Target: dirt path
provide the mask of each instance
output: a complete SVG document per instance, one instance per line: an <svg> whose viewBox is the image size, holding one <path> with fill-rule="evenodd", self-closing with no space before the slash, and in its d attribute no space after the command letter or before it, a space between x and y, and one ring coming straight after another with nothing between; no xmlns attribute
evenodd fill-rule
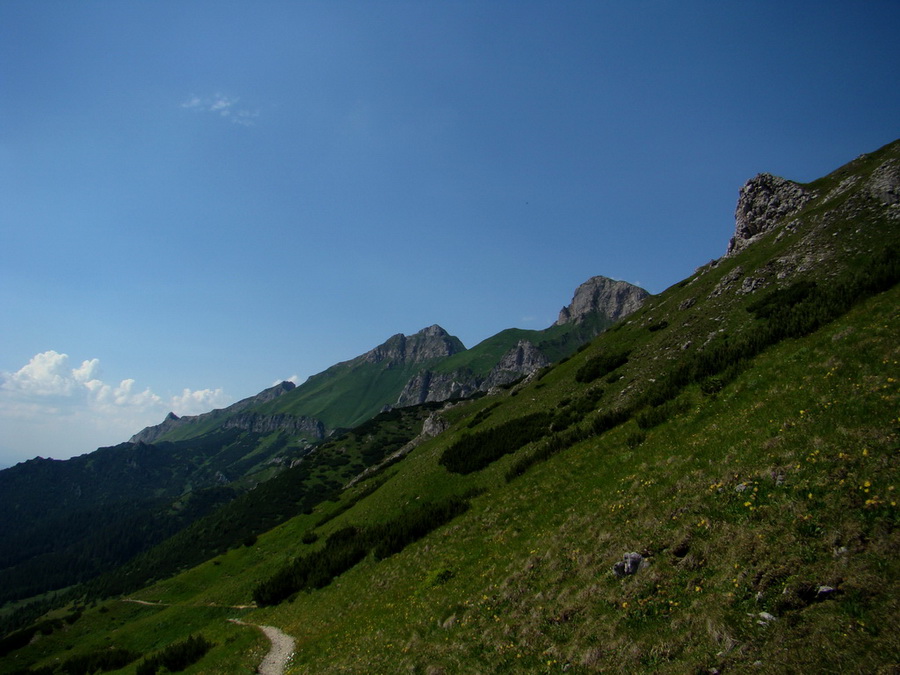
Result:
<svg viewBox="0 0 900 675"><path fill-rule="evenodd" d="M257 670L258 675L283 675L284 669L294 652L295 640L276 627L251 624L235 619L229 619L230 622L240 625L249 626L258 628L264 633L271 643L271 648Z"/></svg>
<svg viewBox="0 0 900 675"><path fill-rule="evenodd" d="M293 654L295 646L294 638L275 627L252 624L236 619L227 619L231 623L260 629L271 643L270 649L257 670L258 675L283 675L284 669ZM164 603L126 598L122 601L148 606L154 606L167 607L172 605ZM251 609L256 607L252 605L239 605L233 606L209 604L192 606L210 606L237 609Z"/></svg>
<svg viewBox="0 0 900 675"><path fill-rule="evenodd" d="M192 604L183 604L183 603L178 606L193 607L213 607L231 609L255 609L257 605L223 605L214 603ZM148 606L168 607L173 605L166 603L140 600L129 598L124 598L122 602L126 602Z"/></svg>

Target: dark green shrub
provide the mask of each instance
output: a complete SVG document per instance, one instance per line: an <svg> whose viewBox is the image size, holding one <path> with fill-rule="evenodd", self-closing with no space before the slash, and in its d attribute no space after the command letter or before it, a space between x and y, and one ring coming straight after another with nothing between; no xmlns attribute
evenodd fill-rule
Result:
<svg viewBox="0 0 900 675"><path fill-rule="evenodd" d="M363 559L371 550L378 559L393 555L468 509L468 502L460 497L453 497L444 501L424 504L403 513L395 519L385 524L368 528L346 527L332 533L326 540L324 548L296 559L256 586L253 592L253 600L261 606L278 604L300 591L321 588L328 585L337 576L350 569Z"/></svg>
<svg viewBox="0 0 900 675"><path fill-rule="evenodd" d="M716 376L711 376L701 381L700 386L702 392L709 395L720 392L724 388L725 384L724 380L720 377Z"/></svg>
<svg viewBox="0 0 900 675"><path fill-rule="evenodd" d="M776 313L784 311L804 300L816 289L817 285L814 281L802 280L794 283L785 288L771 291L753 303L747 306L747 311L751 313L757 318L767 318Z"/></svg>
<svg viewBox="0 0 900 675"><path fill-rule="evenodd" d="M448 471L465 474L480 470L506 454L514 452L526 444L540 439L548 432L551 418L548 413L540 412L524 416L480 432L464 435L444 451L439 461Z"/></svg>
<svg viewBox="0 0 900 675"><path fill-rule="evenodd" d="M490 404L474 415L467 425L467 428L473 428L480 424L488 418L495 408L499 406L500 402L499 401Z"/></svg>
<svg viewBox="0 0 900 675"><path fill-rule="evenodd" d="M633 413L629 408L618 408L613 410L603 412L592 418L590 425L591 430L594 435L600 435L624 423L630 419Z"/></svg>
<svg viewBox="0 0 900 675"><path fill-rule="evenodd" d="M445 501L424 505L404 513L398 518L383 526L372 528L368 534L374 545L373 551L376 558L382 559L399 552L408 545L420 539L433 530L468 510L469 506L468 502L458 498L452 498Z"/></svg>
<svg viewBox="0 0 900 675"><path fill-rule="evenodd" d="M631 449L635 449L640 445L646 440L646 434L643 430L640 430L629 433L626 437L625 442L627 447Z"/></svg>
<svg viewBox="0 0 900 675"><path fill-rule="evenodd" d="M184 641L172 644L153 656L149 657L139 664L136 670L136 675L155 675L161 669L165 669L165 672L180 672L200 660L214 645L201 635L197 636L191 635Z"/></svg>
<svg viewBox="0 0 900 675"><path fill-rule="evenodd" d="M85 654L71 657L62 663L60 667L61 671L67 675L88 675L98 672L105 672L121 669L139 658L140 654L128 650L115 647L110 647Z"/></svg>
<svg viewBox="0 0 900 675"><path fill-rule="evenodd" d="M607 375L618 368L627 363L630 351L624 351L622 352L605 353L593 357L588 360L576 371L575 380L581 383L588 383Z"/></svg>
<svg viewBox="0 0 900 675"><path fill-rule="evenodd" d="M685 412L690 406L688 400L681 401L671 400L658 406L645 408L636 415L635 419L640 429L646 430L659 425L674 415Z"/></svg>

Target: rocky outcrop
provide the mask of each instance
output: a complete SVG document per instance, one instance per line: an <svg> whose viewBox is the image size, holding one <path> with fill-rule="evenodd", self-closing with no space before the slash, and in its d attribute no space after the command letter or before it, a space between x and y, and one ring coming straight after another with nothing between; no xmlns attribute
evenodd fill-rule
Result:
<svg viewBox="0 0 900 675"><path fill-rule="evenodd" d="M380 471L383 467L395 462L409 453L424 442L444 432L450 427L450 423L437 411L430 414L424 422L420 434L386 457L378 464L368 467L361 473L349 481L346 487L351 487L360 481ZM450 408L453 404L446 404L443 410Z"/></svg>
<svg viewBox="0 0 900 675"><path fill-rule="evenodd" d="M734 255L761 236L773 230L786 219L798 212L815 195L798 184L767 173L762 173L751 179L741 188L735 214L735 232L729 243L726 255Z"/></svg>
<svg viewBox="0 0 900 675"><path fill-rule="evenodd" d="M183 426L201 423L218 418L225 418L240 412L253 405L268 402L294 389L295 385L289 381L284 381L267 389L252 397L243 399L223 409L218 409L195 416L185 416L179 417L172 412L167 415L163 422L157 425L147 427L130 438L129 443L152 443L165 434L172 430Z"/></svg>
<svg viewBox="0 0 900 675"><path fill-rule="evenodd" d="M223 424L223 428L229 429L234 428L261 434L267 434L279 431L285 431L290 434L306 435L322 440L326 434L326 430L321 421L311 417L283 414L267 415L251 412L246 412L232 416Z"/></svg>
<svg viewBox="0 0 900 675"><path fill-rule="evenodd" d="M600 313L613 320L618 320L637 310L649 294L646 290L624 281L615 280L601 276L595 276L580 285L576 290L571 304L561 310L556 325L578 322L587 315L593 313Z"/></svg>
<svg viewBox="0 0 900 675"><path fill-rule="evenodd" d="M407 382L394 407L403 407L430 402L437 402L470 396L479 391L488 391L494 387L506 385L527 376L550 363L549 359L527 340L521 340L518 344L504 355L486 377L480 377L468 371L458 371L450 373L438 373L428 370L421 371Z"/></svg>
<svg viewBox="0 0 900 675"><path fill-rule="evenodd" d="M466 349L459 339L451 335L438 325L433 325L409 336L398 334L393 336L384 343L362 356L366 362L375 363L387 361L391 364L401 364L420 363L439 358L444 358Z"/></svg>
<svg viewBox="0 0 900 675"><path fill-rule="evenodd" d="M174 414L174 412L169 412L163 422L157 425L144 428L142 431L132 436L129 442L136 443L140 442L147 443L152 443L159 437L175 428L179 427L183 423L181 418Z"/></svg>
<svg viewBox="0 0 900 675"><path fill-rule="evenodd" d="M614 575L619 578L635 574L640 570L644 569L650 565L640 553L634 552L624 554L622 561L615 563L612 570Z"/></svg>
<svg viewBox="0 0 900 675"><path fill-rule="evenodd" d="M446 419L437 412L433 412L424 422L420 436L424 438L432 438L442 433L449 428L450 424Z"/></svg>
<svg viewBox="0 0 900 675"><path fill-rule="evenodd" d="M891 206L900 204L900 161L893 158L880 165L870 176L867 187L869 194L881 204Z"/></svg>
<svg viewBox="0 0 900 675"><path fill-rule="evenodd" d="M488 390L493 387L509 384L549 364L550 360L530 342L526 340L520 340L516 347L505 354L480 386L481 390Z"/></svg>
<svg viewBox="0 0 900 675"><path fill-rule="evenodd" d="M398 397L395 407L403 407L422 404L428 402L437 402L457 398L468 397L478 391L483 379L466 372L438 373L428 370L423 370L408 381Z"/></svg>

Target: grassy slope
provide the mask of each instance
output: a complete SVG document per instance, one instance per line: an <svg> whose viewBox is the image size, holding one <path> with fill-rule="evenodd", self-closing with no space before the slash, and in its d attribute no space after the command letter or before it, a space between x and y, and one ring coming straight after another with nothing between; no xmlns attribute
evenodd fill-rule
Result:
<svg viewBox="0 0 900 675"><path fill-rule="evenodd" d="M587 317L583 325L567 324L559 326L555 325L543 330L531 330L514 328L506 329L490 337L468 350L455 354L436 365L433 370L447 374L464 369L483 376L487 375L503 356L517 345L519 341L526 340L538 347L550 360L555 361L571 354L581 344L610 325L611 322L599 316Z"/></svg>
<svg viewBox="0 0 900 675"><path fill-rule="evenodd" d="M350 428L370 418L386 406L394 403L404 384L420 369L428 367L428 362L389 367L387 362L355 364L348 362L338 364L315 376L291 392L253 410L265 414L284 413L309 416L319 419L329 428L345 427Z"/></svg>
<svg viewBox="0 0 900 675"><path fill-rule="evenodd" d="M573 375L591 356L627 346L634 351L618 380L605 382L602 409L629 398L676 361L686 344L693 348L753 329L744 307L757 297L721 282L739 266L773 284L777 270L765 268L790 245L819 252L831 236L831 254L861 267L876 248L898 238L897 227L859 226L851 218L834 231L811 226L778 239L766 237L740 256L701 271L652 300L631 318L540 380L501 398L463 404L446 413L456 428L421 447L384 475L390 478L374 493L319 528L320 542L305 546L299 538L339 503L296 518L228 554L143 591L139 596L179 606L142 608L140 621L129 621L124 608L136 607L109 600L110 612L88 611L69 630L55 632L0 663L0 673L42 657L46 664L63 654L112 644L152 650L201 628L218 645L189 672L251 672L261 638L224 622L222 613L277 626L298 638L298 651L288 672L893 672L900 665L900 566L896 555L900 287L873 297L804 339L789 339L760 354L716 395L689 385L677 399L682 413L642 433L634 421L586 440L506 483L504 475L516 457L531 450L527 447L468 477L448 473L438 463L439 456L476 412L501 399L483 425L554 407L597 384L577 385ZM471 510L402 552L379 563L370 557L326 588L264 610L218 610L204 604L246 604L257 581L294 556L320 546L325 534L345 525L387 521L403 506L478 487L488 491L473 500ZM650 560L647 569L621 580L610 573L625 552L640 551ZM808 273L823 282L837 268L825 259ZM670 327L651 332L647 328L666 319ZM818 599L819 586L837 590Z"/></svg>
<svg viewBox="0 0 900 675"><path fill-rule="evenodd" d="M691 668L732 667L739 672L760 659L768 672L869 671L898 659L898 571L895 497L898 353L896 346L898 292L894 291L811 338L779 345L713 400L690 390L691 411L657 428L634 450L624 444L634 423L570 449L507 486L500 481L506 460L473 479L496 487L457 522L391 560L354 569L325 592L300 596L293 604L260 613L301 638L297 672L395 672L408 666L444 668L448 672L560 670L566 662L584 671L651 669L689 673ZM650 568L621 582L610 574L611 565L629 550L649 553ZM804 588L830 584L841 592L831 600L805 605ZM380 497L390 503L426 490L409 482ZM414 459L420 474L434 469L438 446ZM447 568L456 575L443 586L428 586L434 572ZM757 625L762 610L779 617L768 626ZM375 517L375 503L355 520Z"/></svg>
<svg viewBox="0 0 900 675"><path fill-rule="evenodd" d="M899 290L894 288L808 338L788 341L768 351L715 398L688 390L689 411L652 430L636 449L625 444L635 422L573 447L507 485L502 478L510 457L471 477L447 476L436 462L446 438L422 447L395 469L401 475L322 529L385 519L401 503L478 484L490 488L464 517L380 564L369 559L324 589L267 610L209 610L201 605L246 603L254 582L306 547L298 541L319 515L301 516L262 537L253 548L241 548L143 592L144 599L186 603L189 607L141 608L139 623L121 618L123 603L109 601L114 617L91 610L67 632L56 633L17 653L19 659L77 644L79 650L109 643L148 650L200 628L219 645L190 672L217 672L217 663L249 663L260 642L224 623L226 615L278 626L299 638L292 672L395 672L408 667L442 667L447 672L555 672L570 663L569 672L654 670L679 673L712 666L740 672L760 660L763 672L869 672L898 661L898 579L895 481L899 351L897 347ZM518 397L552 398L569 391L578 356L546 377L542 390L522 390ZM618 581L609 570L628 550L647 553L651 566L637 575ZM830 584L840 592L827 600L805 604L803 588ZM762 610L779 617L766 626L757 624ZM454 576L435 586L436 573L447 568Z"/></svg>
<svg viewBox="0 0 900 675"><path fill-rule="evenodd" d="M611 324L600 316L590 318L578 325L553 326L543 330L507 329L487 339L470 349L459 352L450 357L429 362L389 367L387 363L365 363L355 359L337 364L312 377L292 391L264 404L252 407L247 411L263 414L287 414L313 417L320 420L329 428L350 428L365 421L388 405L394 404L404 385L420 371L430 369L444 373L466 371L485 377L502 357L521 340L528 340L540 348L553 361L572 353L579 345ZM198 424L178 427L162 436L160 440L182 440L211 432L221 425L223 418L215 417Z"/></svg>

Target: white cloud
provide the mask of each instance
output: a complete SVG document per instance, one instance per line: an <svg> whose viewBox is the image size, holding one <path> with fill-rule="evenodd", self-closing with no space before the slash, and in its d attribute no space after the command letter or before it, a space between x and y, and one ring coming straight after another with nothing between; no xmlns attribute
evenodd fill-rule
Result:
<svg viewBox="0 0 900 675"><path fill-rule="evenodd" d="M133 378L121 379L118 384L104 382L100 377L100 360L95 358L83 361L80 366L70 368L68 354L51 350L34 355L19 371L11 373L0 372L0 419L3 423L5 448L14 448L14 455L7 451L0 459L0 466L37 455L61 458L90 451L98 447L124 441L143 427L160 422L169 411L182 415L198 414L233 402L221 389L184 389L181 394L165 398L146 387L141 389Z"/></svg>
<svg viewBox="0 0 900 675"><path fill-rule="evenodd" d="M73 369L72 373L75 380L85 384L91 381L96 381L95 376L99 374L99 359L94 358L94 359L83 361L81 368Z"/></svg>
<svg viewBox="0 0 900 675"><path fill-rule="evenodd" d="M213 114L227 119L233 123L243 126L253 126L260 114L258 110L248 108L244 106L238 106L240 98L217 93L210 97L203 97L192 95L181 104L182 108Z"/></svg>
<svg viewBox="0 0 900 675"><path fill-rule="evenodd" d="M202 107L203 104L202 99L196 96L192 96L182 104L181 107L186 108L195 108Z"/></svg>
<svg viewBox="0 0 900 675"><path fill-rule="evenodd" d="M193 390L185 388L180 396L172 396L172 411L179 415L194 415L209 411L213 409L227 406L232 400L224 394L221 388L213 390L209 389Z"/></svg>
<svg viewBox="0 0 900 675"><path fill-rule="evenodd" d="M285 381L293 383L295 385L299 385L300 381L299 375L295 374L288 378L279 379L273 382L271 386L276 386L280 384Z"/></svg>
<svg viewBox="0 0 900 675"><path fill-rule="evenodd" d="M6 390L19 392L27 396L67 396L71 394L75 383L74 376L67 374L68 355L51 350L36 355L30 359L29 363L13 374L5 376L2 386Z"/></svg>

